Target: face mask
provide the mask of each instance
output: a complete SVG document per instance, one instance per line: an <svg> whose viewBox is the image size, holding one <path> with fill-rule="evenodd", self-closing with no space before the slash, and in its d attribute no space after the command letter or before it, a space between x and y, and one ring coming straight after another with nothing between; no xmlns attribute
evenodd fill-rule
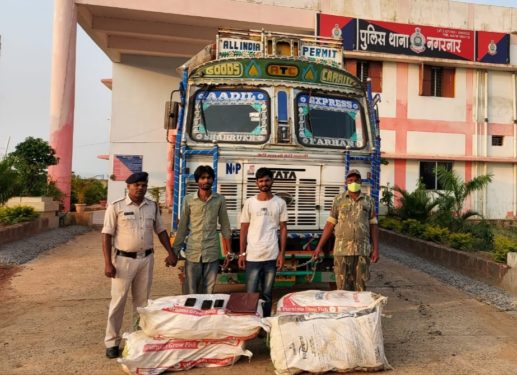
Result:
<svg viewBox="0 0 517 375"><path fill-rule="evenodd" d="M353 192L359 192L361 189L361 184L360 184L356 182L352 182L354 183L349 183L347 186L348 191Z"/></svg>

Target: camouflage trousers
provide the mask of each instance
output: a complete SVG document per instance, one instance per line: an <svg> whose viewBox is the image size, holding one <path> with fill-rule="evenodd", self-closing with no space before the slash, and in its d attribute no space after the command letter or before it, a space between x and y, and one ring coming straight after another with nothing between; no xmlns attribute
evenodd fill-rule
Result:
<svg viewBox="0 0 517 375"><path fill-rule="evenodd" d="M359 291L365 291L366 287L365 282L370 279L370 270L369 272L370 258L367 256L334 256L334 270L337 288L338 290Z"/></svg>

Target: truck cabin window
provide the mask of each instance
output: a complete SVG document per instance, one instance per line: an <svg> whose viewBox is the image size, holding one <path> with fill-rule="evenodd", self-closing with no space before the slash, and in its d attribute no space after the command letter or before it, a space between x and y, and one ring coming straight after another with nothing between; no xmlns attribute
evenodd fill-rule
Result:
<svg viewBox="0 0 517 375"><path fill-rule="evenodd" d="M353 149L363 148L365 145L365 138L363 126L363 111L362 107L357 100L338 97L312 95L304 93L298 95L296 99L297 113L297 136L300 143L306 146L315 147L345 148L348 146Z"/></svg>
<svg viewBox="0 0 517 375"><path fill-rule="evenodd" d="M190 135L193 140L201 142L211 142L215 140L219 142L258 143L263 143L269 138L269 96L261 90L252 91L244 90L211 90L201 89L196 92L192 112L192 119L190 131Z"/></svg>

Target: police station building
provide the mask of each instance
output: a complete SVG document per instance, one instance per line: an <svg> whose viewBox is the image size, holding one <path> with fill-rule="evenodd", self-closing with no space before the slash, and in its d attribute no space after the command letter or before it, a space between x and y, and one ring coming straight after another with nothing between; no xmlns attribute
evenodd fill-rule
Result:
<svg viewBox="0 0 517 375"><path fill-rule="evenodd" d="M109 158L106 168L112 177L109 183L109 199L113 200L125 191L123 176L129 170L141 168L151 174L150 186L164 186L170 182L171 150L165 135L164 118L171 91L178 88L180 76L176 69L208 44L214 43L218 28L261 29L300 34L327 36L343 40L343 54L347 69L362 79L371 78L373 90L381 95L379 109L383 156L389 163L382 166L381 185L396 185L411 191L422 178L428 189L439 189L434 167L441 165L451 168L466 180L485 174L493 174L493 181L486 190L473 195L466 206L492 219L517 218L517 8L478 5L446 0L423 1L415 0L217 0L149 0L143 1L107 0L57 0L56 7L62 4L66 16L77 17L71 25L55 25L55 34L70 35L77 22L113 62L113 74L109 83L112 93L112 109ZM53 90L72 84L73 75L65 74L53 79ZM69 104L74 90L65 91L64 95L55 93L60 99ZM70 49L66 44L55 56L68 56ZM69 71L75 69L67 58L62 69ZM61 135L61 124L53 124L52 132ZM54 144L63 159L66 152ZM242 49L254 49L254 45L244 45Z"/></svg>

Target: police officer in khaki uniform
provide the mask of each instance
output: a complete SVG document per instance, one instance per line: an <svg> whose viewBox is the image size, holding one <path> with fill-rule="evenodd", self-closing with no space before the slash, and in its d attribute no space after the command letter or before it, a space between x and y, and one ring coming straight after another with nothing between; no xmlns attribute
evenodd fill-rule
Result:
<svg viewBox="0 0 517 375"><path fill-rule="evenodd" d="M334 199L331 211L318 244L314 252L313 258L318 258L322 249L334 231L335 239L333 253L335 274L337 290L366 291L365 281L369 280L369 268L370 262L376 263L379 259L378 228L374 202L370 196L361 193L361 175L357 169L351 169L346 177L347 190L339 195Z"/></svg>
<svg viewBox="0 0 517 375"><path fill-rule="evenodd" d="M128 193L126 197L114 202L107 208L102 233L102 243L105 265L104 274L112 279L111 292L111 301L109 309L105 340L107 358L115 358L119 356L120 333L126 301L130 288L132 296L134 321L136 322L136 307L145 306L149 297L152 281L154 260L153 251L153 230L158 236L160 241L167 251L168 255L165 260L165 265L174 267L178 260L170 245L168 233L162 222L157 204L145 197L147 189L148 175L145 171L133 174L126 179Z"/></svg>

